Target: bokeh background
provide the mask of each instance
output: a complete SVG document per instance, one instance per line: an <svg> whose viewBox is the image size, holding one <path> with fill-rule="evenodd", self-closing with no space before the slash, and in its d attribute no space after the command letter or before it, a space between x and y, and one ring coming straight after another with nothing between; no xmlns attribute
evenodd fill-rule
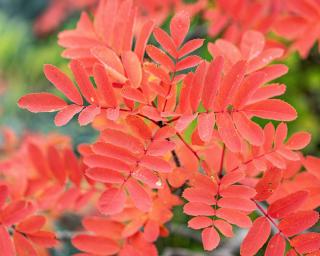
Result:
<svg viewBox="0 0 320 256"><path fill-rule="evenodd" d="M57 28L49 33L41 33L39 29L35 23L50 4L48 0L0 0L0 127L11 127L20 137L26 132L37 132L44 133L55 132L70 135L73 139L75 149L77 144L92 141L96 135L95 131L89 127L79 127L76 121L70 122L67 126L60 128L55 127L53 123L53 114L33 114L19 109L16 103L19 98L28 92L53 90L53 86L45 80L42 70L43 64L48 63L55 65L69 74L67 66L68 62L60 56L62 49L57 44L57 33L63 29L75 27L80 14L79 10L69 12L66 18ZM289 67L289 73L279 81L287 85L287 92L284 98L296 108L299 114L299 118L289 124L290 133L300 130L305 130L311 132L313 136L312 144L304 152L319 156L320 142L320 57L315 47L307 59L301 60L296 53L292 55L284 61ZM190 230L186 227L187 217L181 214L181 208L176 208L174 220L171 224L172 236L158 242L158 247L163 255L213 255L220 256L237 255L239 243L243 234L239 233L234 239L222 244L221 249L215 251L211 254L200 253L202 249L199 233ZM206 37L205 29L206 25L199 16L194 18L191 30L190 37ZM52 251L52 255L71 255L73 251L66 238L66 243L63 249L59 251ZM200 53L205 59L211 59L204 46ZM77 222L73 218L64 220L67 226L73 221ZM207 38L207 41L213 41L213 38ZM167 21L162 26L167 26Z"/></svg>

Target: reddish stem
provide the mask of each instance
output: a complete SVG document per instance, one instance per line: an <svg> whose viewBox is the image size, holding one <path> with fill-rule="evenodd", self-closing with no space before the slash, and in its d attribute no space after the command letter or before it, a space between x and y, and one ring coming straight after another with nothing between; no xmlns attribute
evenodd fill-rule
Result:
<svg viewBox="0 0 320 256"><path fill-rule="evenodd" d="M197 153L184 139L181 135L181 134L177 132L176 134L178 137L184 144L196 157L199 161L201 160L199 155Z"/></svg>
<svg viewBox="0 0 320 256"><path fill-rule="evenodd" d="M262 214L268 219L281 235L282 235L289 243L291 247L290 239L284 234L283 233L278 227L277 223L273 220L273 218L269 216L269 215L264 209L256 200L252 199L252 200L257 206L257 207ZM301 256L301 255L293 246L292 249L300 256Z"/></svg>

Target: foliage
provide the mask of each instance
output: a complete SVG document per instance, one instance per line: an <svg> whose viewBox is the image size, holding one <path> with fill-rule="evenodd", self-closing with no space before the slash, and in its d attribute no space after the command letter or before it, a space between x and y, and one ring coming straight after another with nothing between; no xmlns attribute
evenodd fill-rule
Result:
<svg viewBox="0 0 320 256"><path fill-rule="evenodd" d="M158 19L161 15L152 11L144 17L138 1L100 0L92 18L84 11L75 29L62 31L59 35L58 44L65 48L61 56L70 60L68 74L52 64L46 64L43 71L46 78L59 91L29 93L18 100L19 107L34 112L58 112L54 119L55 126L64 126L76 116L80 126L91 125L99 134L92 143L78 145L79 156L73 150L70 137L54 134L47 136L28 134L20 144L11 129L3 129L4 143L0 165L1 176L0 197L0 251L8 255L46 255L46 248L54 247L61 238L58 233L54 234L53 222L68 213L75 213L80 216L83 230L72 235L72 245L81 252L75 255L157 255L156 241L170 232L166 225L172 220L174 207L183 206L184 215L191 216L188 225L191 229L200 230L204 250L211 251L218 247L222 238L231 238L237 228L250 229L240 246L240 254L245 256L256 255L264 245L264 255L317 255L320 251L320 234L311 230L319 220L320 159L310 155L304 156L302 151L312 140L308 132L295 132L289 137L287 123L298 117L295 108L279 97L285 93L286 85L274 81L289 72L283 60L296 49L304 59L317 39L312 32L308 38L302 36L310 25L318 21L319 1L313 0L285 1L283 5L276 1L235 1L238 5L231 5L226 1L218 1L210 10L202 3L187 4L174 1L174 14L169 23L168 32L158 26L164 19ZM204 45L205 39L188 37L192 12L187 11L192 6L203 10L204 18L211 21L208 32L211 36L221 34L221 38ZM206 60L197 53L207 46L211 61ZM293 20L299 28L293 36L291 28ZM169 8L165 4L161 12L167 16ZM256 20L252 20L249 11L258 13ZM149 43L152 35L155 43Z"/></svg>

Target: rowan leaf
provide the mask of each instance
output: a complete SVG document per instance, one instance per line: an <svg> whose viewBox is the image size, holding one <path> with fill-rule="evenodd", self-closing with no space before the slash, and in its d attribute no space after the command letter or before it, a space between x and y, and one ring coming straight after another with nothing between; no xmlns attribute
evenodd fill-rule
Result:
<svg viewBox="0 0 320 256"><path fill-rule="evenodd" d="M72 244L78 249L85 252L97 255L112 255L116 254L119 250L120 249L117 243L114 241L108 238L91 235L90 235L83 234L75 236L72 240Z"/></svg>
<svg viewBox="0 0 320 256"><path fill-rule="evenodd" d="M289 237L293 236L300 233L305 230L309 229L310 228L318 222L319 218L319 213L315 211L300 211L291 214L283 218L280 222L278 226L282 233Z"/></svg>
<svg viewBox="0 0 320 256"><path fill-rule="evenodd" d="M193 217L188 223L188 227L194 229L201 229L206 228L212 225L213 223L212 219L208 218L210 217L200 216L196 216L198 217Z"/></svg>
<svg viewBox="0 0 320 256"><path fill-rule="evenodd" d="M180 11L173 17L170 23L170 32L174 42L177 48L181 45L187 34L189 30L190 22L190 18L187 12L183 11Z"/></svg>
<svg viewBox="0 0 320 256"><path fill-rule="evenodd" d="M47 63L44 67L44 73L47 79L59 90L69 99L73 102L78 105L83 105L83 102L82 97L79 92L77 88L69 78L61 71L56 67L52 65L48 64Z"/></svg>
<svg viewBox="0 0 320 256"><path fill-rule="evenodd" d="M202 239L204 250L210 251L214 249L219 245L220 241L220 237L218 233L215 229L214 227L207 227L209 228L205 228L202 232Z"/></svg>
<svg viewBox="0 0 320 256"><path fill-rule="evenodd" d="M100 197L98 203L98 208L100 212L106 215L111 215L119 213L123 211L125 204L126 200L126 196L124 190L120 188L110 188L105 191Z"/></svg>
<svg viewBox="0 0 320 256"><path fill-rule="evenodd" d="M129 79L133 87L136 88L140 87L142 79L142 73L141 64L139 60L137 55L133 52L129 51L122 53L122 60L124 68Z"/></svg>
<svg viewBox="0 0 320 256"><path fill-rule="evenodd" d="M315 252L320 249L320 233L310 232L308 233L302 234L295 237L291 240L291 246L293 246L298 252L302 254L306 253L310 253Z"/></svg>
<svg viewBox="0 0 320 256"><path fill-rule="evenodd" d="M18 102L18 106L21 108L29 110L29 111L34 113L45 112L53 112L58 111L64 109L67 105L65 101L58 97L52 94L42 92L44 93L34 93L28 94L20 98Z"/></svg>
<svg viewBox="0 0 320 256"><path fill-rule="evenodd" d="M265 253L265 256L283 256L285 251L286 246L286 242L282 235L278 233L269 240Z"/></svg>
<svg viewBox="0 0 320 256"><path fill-rule="evenodd" d="M126 183L126 187L136 207L141 210L145 212L147 212L150 208L152 206L152 202L150 196L142 186L135 180L131 178Z"/></svg>
<svg viewBox="0 0 320 256"><path fill-rule="evenodd" d="M75 115L80 112L83 108L82 106L77 106L79 105L71 104L73 105L69 105L63 109L59 111L55 117L54 121L56 126L63 126L67 124L74 116Z"/></svg>
<svg viewBox="0 0 320 256"><path fill-rule="evenodd" d="M14 246L11 239L9 234L5 227L6 226L0 225L0 249L1 253L2 253L7 256L14 256L16 255L15 251Z"/></svg>
<svg viewBox="0 0 320 256"><path fill-rule="evenodd" d="M240 252L241 255L246 256L254 256L259 250L266 242L267 241L271 231L271 226L268 219L264 217L259 217L259 218L255 220L252 226L247 235L244 239L241 245Z"/></svg>
<svg viewBox="0 0 320 256"><path fill-rule="evenodd" d="M282 218L295 211L307 200L308 196L308 192L306 191L297 191L297 192L290 194L289 195L279 199L271 204L268 209L268 213L271 217L279 219Z"/></svg>
<svg viewBox="0 0 320 256"><path fill-rule="evenodd" d="M243 108L243 110L253 115L261 118L282 121L291 121L295 119L296 119L297 115L296 111L292 106L285 102L281 100L277 99L267 99L247 106Z"/></svg>

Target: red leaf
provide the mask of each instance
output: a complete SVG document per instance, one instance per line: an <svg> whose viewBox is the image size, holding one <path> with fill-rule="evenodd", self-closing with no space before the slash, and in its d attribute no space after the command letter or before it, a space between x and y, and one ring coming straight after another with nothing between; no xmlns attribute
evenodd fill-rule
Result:
<svg viewBox="0 0 320 256"><path fill-rule="evenodd" d="M232 225L225 221L220 219L214 221L214 225L224 236L229 237L233 237L234 233L233 232Z"/></svg>
<svg viewBox="0 0 320 256"><path fill-rule="evenodd" d="M211 226L213 223L212 219L208 217L200 216L199 216L192 218L188 223L188 227L194 229L202 229Z"/></svg>
<svg viewBox="0 0 320 256"><path fill-rule="evenodd" d="M162 140L153 140L151 144L148 148L148 150L147 154L153 156L162 156L166 154L168 152L174 150L176 145L174 142L165 140L161 141Z"/></svg>
<svg viewBox="0 0 320 256"><path fill-rule="evenodd" d="M268 199L274 192L278 187L282 179L282 171L275 168L272 168L267 170L264 174L263 178L260 179L256 185L255 190L256 188L257 194L255 197L256 200L261 201Z"/></svg>
<svg viewBox="0 0 320 256"><path fill-rule="evenodd" d="M124 70L120 59L116 53L110 48L104 47L96 47L91 50L91 52L103 65L108 74L118 81L120 83L124 83L128 80L127 79L124 75Z"/></svg>
<svg viewBox="0 0 320 256"><path fill-rule="evenodd" d="M84 163L90 167L96 167L101 168L110 169L121 172L130 172L130 166L128 165L124 162L120 160L103 156L97 155L90 155L84 159Z"/></svg>
<svg viewBox="0 0 320 256"><path fill-rule="evenodd" d="M295 248L299 253L309 253L314 252L320 249L320 235L319 233L311 232L309 233L301 234L301 235L294 237L291 241L291 246Z"/></svg>
<svg viewBox="0 0 320 256"><path fill-rule="evenodd" d="M206 142L210 141L210 140L212 136L213 130L215 123L215 115L212 111L211 113L201 113L198 117L198 128L199 136L202 141Z"/></svg>
<svg viewBox="0 0 320 256"><path fill-rule="evenodd" d="M217 193L213 193L213 191L206 190L201 188L188 188L184 190L183 195L184 198L191 202L196 202L203 203L208 205L212 205L216 203L215 194Z"/></svg>
<svg viewBox="0 0 320 256"><path fill-rule="evenodd" d="M120 249L118 244L112 240L107 238L90 235L88 235L82 234L84 235L79 235L75 236L72 240L72 244L78 249L85 252L91 253L97 255L112 255L116 254L119 250Z"/></svg>
<svg viewBox="0 0 320 256"><path fill-rule="evenodd" d="M107 215L111 215L119 213L123 211L125 205L126 199L126 195L123 189L111 188L105 191L100 197L98 203L98 208L100 212Z"/></svg>
<svg viewBox="0 0 320 256"><path fill-rule="evenodd" d="M7 186L5 185L0 185L0 211L5 204L7 199L7 198L9 195L9 191Z"/></svg>
<svg viewBox="0 0 320 256"><path fill-rule="evenodd" d="M229 198L227 197L236 197L248 199L249 197L249 199L253 198L256 194L255 188L254 190L253 188L247 186L241 185L233 185L221 190L219 194L223 197Z"/></svg>
<svg viewBox="0 0 320 256"><path fill-rule="evenodd" d="M83 109L83 111L79 114L78 119L79 124L82 126L86 125L92 122L99 113L100 115L100 108L95 106L96 105L91 105Z"/></svg>
<svg viewBox="0 0 320 256"><path fill-rule="evenodd" d="M201 58L195 55L191 55L177 62L175 71L177 72L180 71L194 67L198 65L202 60Z"/></svg>
<svg viewBox="0 0 320 256"><path fill-rule="evenodd" d="M136 157L129 151L123 148L115 146L111 144L100 142L98 142L94 144L93 143L92 148L93 152L99 155L101 155L117 159L122 161L130 165L136 164L137 160L137 157Z"/></svg>
<svg viewBox="0 0 320 256"><path fill-rule="evenodd" d="M28 235L29 239L34 243L42 247L46 248L50 248L56 246L57 242L57 240L54 233L46 231L38 231L38 232Z"/></svg>
<svg viewBox="0 0 320 256"><path fill-rule="evenodd" d="M131 178L126 183L126 187L136 207L141 210L145 212L147 212L150 208L152 206L152 202L150 196L139 183L135 180Z"/></svg>
<svg viewBox="0 0 320 256"><path fill-rule="evenodd" d="M290 237L300 233L305 230L310 228L318 222L319 218L319 213L315 211L301 211L289 215L283 218L280 222L278 226L281 231L287 236Z"/></svg>
<svg viewBox="0 0 320 256"><path fill-rule="evenodd" d="M218 206L222 207L223 208L236 209L248 212L252 212L253 211L257 208L256 207L255 203L248 199L234 197L234 198L229 197L231 198L221 198L218 202Z"/></svg>
<svg viewBox="0 0 320 256"><path fill-rule="evenodd" d="M136 88L140 87L140 86L142 79L142 73L141 64L136 54L130 51L129 51L122 53L122 60L124 68L129 79L133 87Z"/></svg>
<svg viewBox="0 0 320 256"><path fill-rule="evenodd" d="M265 44L265 38L263 34L257 31L250 30L246 32L245 32L242 37L240 46L242 54L244 58L250 60L256 57L261 53L264 48Z"/></svg>
<svg viewBox="0 0 320 256"><path fill-rule="evenodd" d="M204 42L204 39L192 39L184 44L178 52L178 58L184 57L186 55L196 50L202 46Z"/></svg>
<svg viewBox="0 0 320 256"><path fill-rule="evenodd" d="M259 180L255 188L257 192L257 194L255 197L256 200L261 201L268 199L278 187L282 178L282 171L275 168L271 169L267 170L264 174L263 178Z"/></svg>
<svg viewBox="0 0 320 256"><path fill-rule="evenodd" d="M241 141L238 134L237 130L236 130L230 114L226 113L219 113L221 114L217 114L216 119L219 135L220 135L222 140L226 145L230 151L235 152L240 152L241 150Z"/></svg>
<svg viewBox="0 0 320 256"><path fill-rule="evenodd" d="M44 71L45 75L50 82L55 85L55 87L63 93L70 100L78 105L83 105L83 102L82 97L79 92L77 88L69 78L55 66L48 64L47 63L44 67Z"/></svg>
<svg viewBox="0 0 320 256"><path fill-rule="evenodd" d="M168 173L172 171L172 168L170 164L166 161L160 158L152 156L147 156L146 154L140 161L140 165L148 169L153 170L157 172Z"/></svg>
<svg viewBox="0 0 320 256"><path fill-rule="evenodd" d="M205 83L203 90L202 98L204 107L207 109L205 110L211 110L213 107L214 101L216 94L221 82L222 71L224 63L224 59L221 57L217 57L211 62L207 72Z"/></svg>
<svg viewBox="0 0 320 256"><path fill-rule="evenodd" d="M16 228L20 231L24 233L30 234L34 233L38 231L45 225L46 221L45 217L37 215L38 216L32 216L23 221L18 224Z"/></svg>
<svg viewBox="0 0 320 256"><path fill-rule="evenodd" d="M156 241L159 235L160 229L159 230L159 225L156 221L152 220L148 220L144 227L144 236L147 242L152 242Z"/></svg>
<svg viewBox="0 0 320 256"><path fill-rule="evenodd" d="M70 105L68 105L68 106L57 113L54 120L56 126L63 126L67 124L73 117L83 109L83 106L79 106L74 104Z"/></svg>
<svg viewBox="0 0 320 256"><path fill-rule="evenodd" d="M234 172L230 172L223 176L220 183L221 188L226 188L233 184L238 182L245 178L245 173L242 171L232 171Z"/></svg>
<svg viewBox="0 0 320 256"><path fill-rule="evenodd" d="M20 98L18 102L18 107L23 108L35 113L42 112L54 112L62 109L66 107L67 105L65 101L58 97L52 94L48 93L32 93L24 96Z"/></svg>
<svg viewBox="0 0 320 256"><path fill-rule="evenodd" d="M282 218L295 211L305 202L308 197L308 192L306 191L298 191L280 199L279 199L271 204L268 209L268 214L272 217L277 219Z"/></svg>
<svg viewBox="0 0 320 256"><path fill-rule="evenodd" d="M259 217L259 218L255 220L252 226L247 235L243 241L241 245L240 252L241 255L246 256L252 256L256 254L259 250L266 242L267 241L271 231L271 226L268 219L264 217Z"/></svg>
<svg viewBox="0 0 320 256"><path fill-rule="evenodd" d="M189 30L190 22L190 18L188 13L184 11L180 11L173 17L170 23L170 32L174 42L175 42L176 47L179 47L182 43L186 36Z"/></svg>
<svg viewBox="0 0 320 256"><path fill-rule="evenodd" d="M285 251L286 243L282 235L278 234L277 234L271 238L268 244L265 252L265 256L283 256Z"/></svg>
<svg viewBox="0 0 320 256"><path fill-rule="evenodd" d="M30 240L29 240L24 236L21 234L15 231L13 237L17 255L22 256L26 256L37 255L37 252L33 246Z"/></svg>
<svg viewBox="0 0 320 256"><path fill-rule="evenodd" d="M123 181L124 183L124 178L119 172L111 170L100 168L90 168L86 170L86 176L93 180L104 183L121 184Z"/></svg>
<svg viewBox="0 0 320 256"><path fill-rule="evenodd" d="M0 225L0 251L3 255L8 256L14 256L16 255L15 251L14 246L11 239L9 234L6 229L3 225Z"/></svg>
<svg viewBox="0 0 320 256"><path fill-rule="evenodd" d="M281 121L291 121L297 118L297 113L296 111L292 106L285 102L281 100L277 99L267 99L247 106L243 108L243 110L255 116L266 119L269 119Z"/></svg>
<svg viewBox="0 0 320 256"><path fill-rule="evenodd" d="M84 217L82 221L82 224L84 228L88 231L95 233L96 235L105 237L113 239L121 239L121 234L124 226L123 224L116 221L111 220L104 217L90 216L88 217Z"/></svg>
<svg viewBox="0 0 320 256"><path fill-rule="evenodd" d="M218 233L215 229L214 227L208 227L202 231L202 239L204 250L210 251L214 249L219 245L220 241L220 237Z"/></svg>
<svg viewBox="0 0 320 256"><path fill-rule="evenodd" d="M24 201L19 200L21 201L16 201L10 204L3 209L1 213L1 222L5 225L10 226L19 222L23 219L27 217L33 210L33 207L31 203Z"/></svg>
<svg viewBox="0 0 320 256"><path fill-rule="evenodd" d="M177 55L176 47L171 37L163 30L159 28L155 28L153 32L154 37L164 50L170 54L174 59L175 57L176 59Z"/></svg>
<svg viewBox="0 0 320 256"><path fill-rule="evenodd" d="M264 67L274 60L275 59L282 57L284 50L280 48L267 48L258 56L249 62L247 70L247 72L251 73Z"/></svg>
<svg viewBox="0 0 320 256"><path fill-rule="evenodd" d="M310 133L306 132L300 132L293 134L289 139L286 144L286 146L288 149L295 150L300 150L304 148L309 144L311 140L311 136Z"/></svg>
<svg viewBox="0 0 320 256"><path fill-rule="evenodd" d="M103 141L125 149L130 151L133 153L141 154L140 153L144 152L144 147L140 141L136 138L123 132L115 130L109 129L107 129L103 131L102 136Z"/></svg>
<svg viewBox="0 0 320 256"><path fill-rule="evenodd" d="M95 89L94 88L85 69L80 62L81 61L73 60L70 62L70 66L73 73L76 81L79 87L82 94L88 103L93 104L98 104L98 101Z"/></svg>
<svg viewBox="0 0 320 256"><path fill-rule="evenodd" d="M184 213L185 213L192 216L200 216L198 215L211 216L215 214L215 213L214 209L210 206L206 204L202 203L194 202L190 202L184 205Z"/></svg>
<svg viewBox="0 0 320 256"><path fill-rule="evenodd" d="M257 146L261 146L263 144L264 140L264 136L262 128L257 124L250 120L246 115L241 112L234 112L232 116L236 127L239 132L243 138L247 140L250 144Z"/></svg>
<svg viewBox="0 0 320 256"><path fill-rule="evenodd" d="M216 213L217 217L221 218L227 221L232 224L234 224L238 226L243 228L247 228L251 226L251 219L245 214L238 210L222 208L221 208L216 211Z"/></svg>
<svg viewBox="0 0 320 256"><path fill-rule="evenodd" d="M246 102L247 105L262 101L274 97L284 94L286 90L286 86L282 84L268 84L270 85L260 87L256 90Z"/></svg>
<svg viewBox="0 0 320 256"><path fill-rule="evenodd" d="M146 101L145 96L140 90L127 86L126 86L122 88L121 93L124 98L130 100L141 103L146 104L147 104L147 99Z"/></svg>
<svg viewBox="0 0 320 256"><path fill-rule="evenodd" d="M171 71L174 71L175 65L174 63L169 56L166 55L163 51L152 45L148 45L146 49L147 53L150 57L153 60L159 64L163 65L165 67Z"/></svg>
<svg viewBox="0 0 320 256"><path fill-rule="evenodd" d="M113 88L107 74L105 69L102 65L98 64L95 64L93 68L93 75L99 91L107 106L108 107L116 108L118 106L117 101L117 99Z"/></svg>
<svg viewBox="0 0 320 256"><path fill-rule="evenodd" d="M137 37L136 42L135 48L135 52L137 55L140 61L142 61L144 56L145 48L148 40L150 36L154 26L154 22L150 20L148 20L141 28L141 30Z"/></svg>

